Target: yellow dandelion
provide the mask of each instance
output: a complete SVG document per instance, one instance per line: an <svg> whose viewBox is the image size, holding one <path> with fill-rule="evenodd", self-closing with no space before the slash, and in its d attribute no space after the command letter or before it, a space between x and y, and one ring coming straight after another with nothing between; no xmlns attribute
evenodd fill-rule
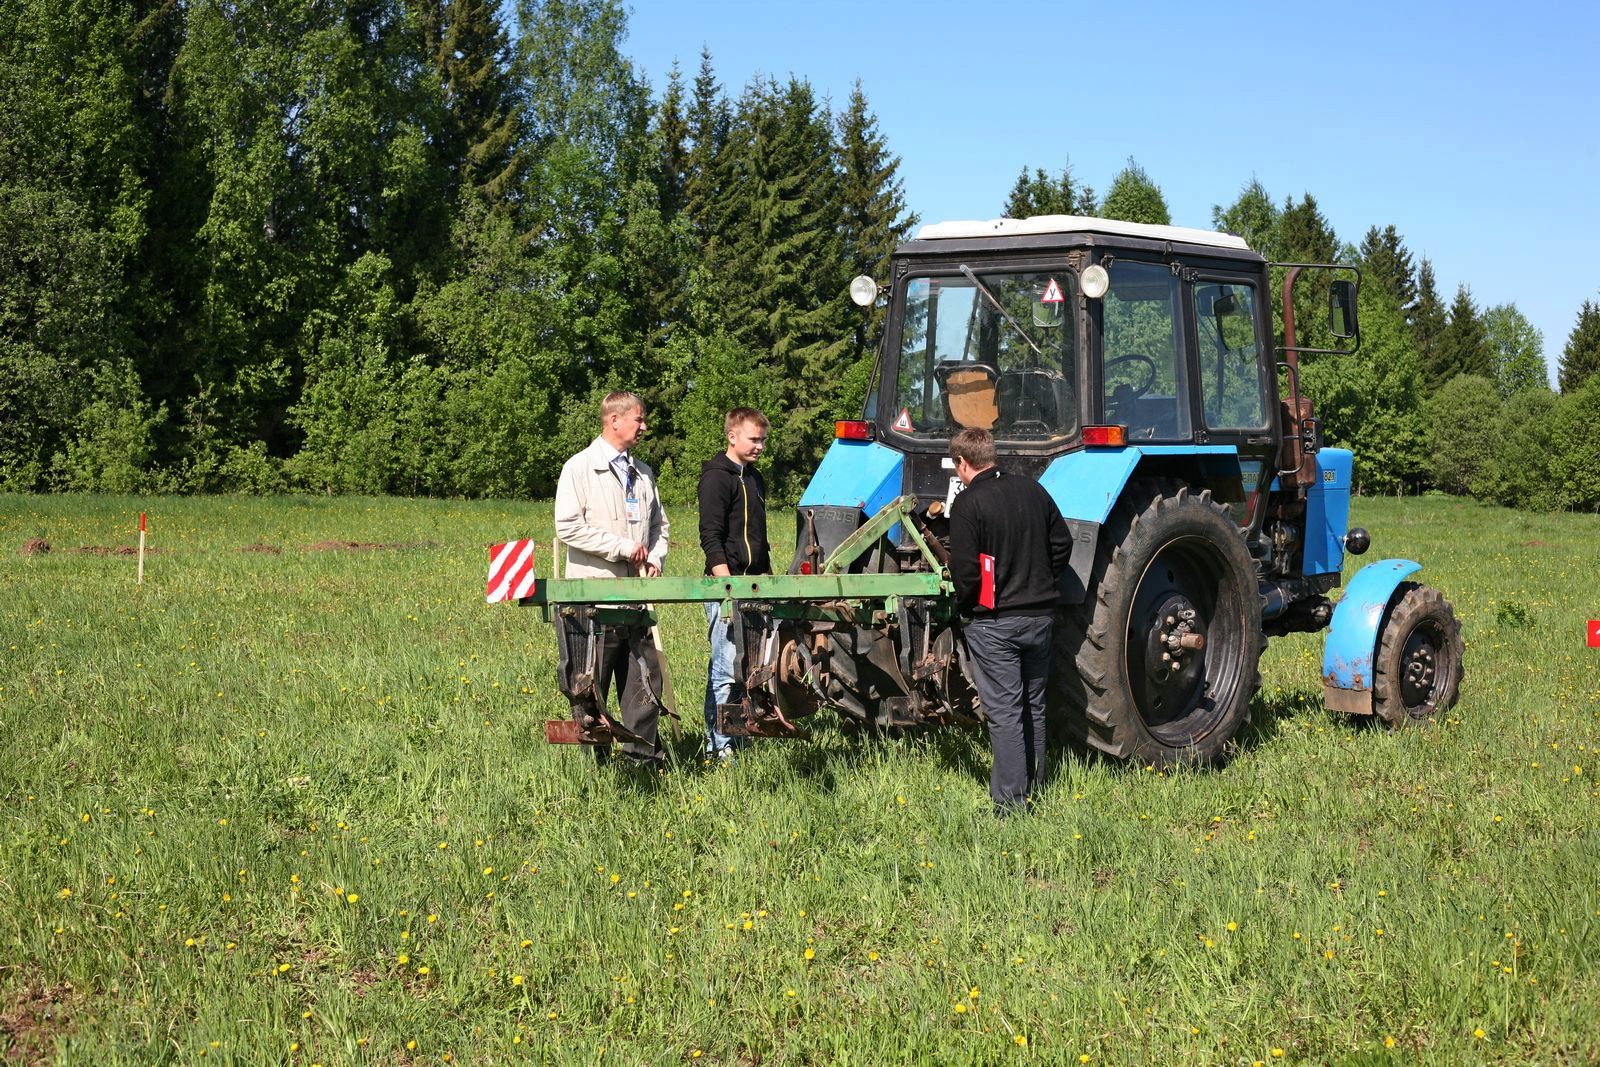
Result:
<svg viewBox="0 0 1600 1067"><path fill-rule="evenodd" d="M515 974L512 979L512 984L515 986L522 986L525 981L525 977L520 974Z"/></svg>
<svg viewBox="0 0 1600 1067"><path fill-rule="evenodd" d="M1271 1049L1271 1055L1275 1058L1281 1058L1286 1054L1284 1049L1275 1047Z"/></svg>
<svg viewBox="0 0 1600 1067"><path fill-rule="evenodd" d="M1019 1047L1026 1047L1028 1043L1028 1040L1026 1036L1022 1034L1018 1034L1013 1037L1013 1043Z"/></svg>
<svg viewBox="0 0 1600 1067"><path fill-rule="evenodd" d="M1383 1040L1383 1044L1386 1049L1391 1049L1395 1047L1396 1043L1396 1039L1391 1035L1386 1035Z"/></svg>
<svg viewBox="0 0 1600 1067"><path fill-rule="evenodd" d="M870 950L867 954L868 961L876 962L881 958L878 952L874 950Z"/></svg>
<svg viewBox="0 0 1600 1067"><path fill-rule="evenodd" d="M968 1010L967 1005L963 1002L957 1002L953 1005L953 1009L956 1014L965 1014Z"/></svg>
<svg viewBox="0 0 1600 1067"><path fill-rule="evenodd" d="M1229 921L1226 925L1226 929L1230 932L1234 932L1238 930L1238 925L1236 921Z"/></svg>
<svg viewBox="0 0 1600 1067"><path fill-rule="evenodd" d="M1473 1033L1475 1038L1481 1040L1486 1037L1486 1032L1481 1028L1476 1028Z"/></svg>
<svg viewBox="0 0 1600 1067"><path fill-rule="evenodd" d="M359 894L352 892L346 895L347 902L353 904L358 902L360 898Z"/></svg>
<svg viewBox="0 0 1600 1067"><path fill-rule="evenodd" d="M804 951L804 958L808 961L814 960L815 956L815 949L807 947Z"/></svg>

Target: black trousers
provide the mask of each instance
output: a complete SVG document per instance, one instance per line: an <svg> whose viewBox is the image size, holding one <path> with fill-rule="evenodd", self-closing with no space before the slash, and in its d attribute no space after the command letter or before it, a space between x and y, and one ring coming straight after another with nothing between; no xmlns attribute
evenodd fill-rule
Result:
<svg viewBox="0 0 1600 1067"><path fill-rule="evenodd" d="M975 618L963 627L976 676L975 681L990 736L993 760L989 794L998 809L1021 806L1041 783L1044 771L1046 686L1050 663L1053 620L1050 616L1013 616L997 618Z"/></svg>
<svg viewBox="0 0 1600 1067"><path fill-rule="evenodd" d="M655 694L660 688L657 655L647 626L607 626L600 644L597 667L598 693L601 703L607 703L614 684L618 692L621 723L631 731L647 739L648 743L625 741L620 746L623 755L634 762L659 762L663 756L658 737L659 705ZM602 764L610 757L610 746L595 746L596 758Z"/></svg>

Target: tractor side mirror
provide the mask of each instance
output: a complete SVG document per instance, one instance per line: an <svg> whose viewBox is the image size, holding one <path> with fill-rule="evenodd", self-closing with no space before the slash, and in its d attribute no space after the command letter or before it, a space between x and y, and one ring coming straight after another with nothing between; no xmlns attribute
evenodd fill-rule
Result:
<svg viewBox="0 0 1600 1067"><path fill-rule="evenodd" d="M1334 336L1341 339L1356 337L1358 330L1355 283L1347 279L1333 281L1330 285L1329 298L1329 329Z"/></svg>

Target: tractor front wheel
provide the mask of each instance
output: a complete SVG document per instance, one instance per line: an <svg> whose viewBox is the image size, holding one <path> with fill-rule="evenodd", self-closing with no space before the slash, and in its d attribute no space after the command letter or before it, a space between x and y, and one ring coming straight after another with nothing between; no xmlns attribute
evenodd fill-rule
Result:
<svg viewBox="0 0 1600 1067"><path fill-rule="evenodd" d="M1452 604L1435 589L1408 581L1399 587L1383 624L1374 661L1373 704L1376 715L1389 727L1395 730L1430 718L1438 711L1446 709L1456 702L1463 673L1464 646Z"/></svg>
<svg viewBox="0 0 1600 1067"><path fill-rule="evenodd" d="M1056 716L1076 738L1109 757L1160 766L1220 763L1249 717L1249 704L1258 684L1258 663L1264 643L1255 568L1231 514L1206 492L1152 487L1141 497L1121 504L1103 529L1085 604L1064 613L1057 623L1050 693Z"/></svg>

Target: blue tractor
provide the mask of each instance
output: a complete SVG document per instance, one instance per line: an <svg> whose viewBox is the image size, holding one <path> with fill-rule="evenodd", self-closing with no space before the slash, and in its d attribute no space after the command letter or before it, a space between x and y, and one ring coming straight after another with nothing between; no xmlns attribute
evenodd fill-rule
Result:
<svg viewBox="0 0 1600 1067"><path fill-rule="evenodd" d="M897 498L915 497L904 520L855 561L857 571L918 571L946 535L945 513L960 488L946 453L949 437L964 426L992 430L1004 470L1040 480L1076 534L1075 552L1063 582L1050 691L1052 725L1106 756L1159 766L1213 763L1225 757L1248 719L1266 639L1291 632L1328 630L1322 667L1327 708L1403 726L1453 704L1462 675L1463 642L1451 604L1436 591L1409 580L1420 564L1386 559L1361 568L1334 606L1345 554L1367 551L1368 533L1348 527L1353 453L1322 445L1319 421L1299 388L1299 358L1305 351L1349 353L1359 344L1353 268L1268 263L1239 237L1210 231L1064 216L930 224L896 250L887 280L857 279L851 295L864 306L887 294L887 331L862 419L838 423L833 444L799 503L796 573L827 557L869 517ZM828 654L827 687L812 695L865 725L972 716L976 710L953 620L928 626L911 617L891 626L832 627L810 646ZM1307 269L1328 279L1330 334L1346 349L1304 349L1295 341L1294 284ZM1275 348L1269 289L1270 267L1283 268L1284 346Z"/></svg>
<svg viewBox="0 0 1600 1067"><path fill-rule="evenodd" d="M550 740L598 744L621 736L596 684L595 650L606 625L639 624L652 603L721 600L733 627L744 693L718 713L725 734L804 737L801 718L832 707L847 729L883 730L979 723L982 715L948 575L948 508L961 487L947 453L950 436L968 426L992 431L1003 471L1040 480L1075 533L1071 564L1062 581L1050 690L1051 728L1108 757L1156 766L1213 764L1227 758L1248 718L1268 637L1327 629L1322 670L1327 708L1404 727L1452 705L1462 676L1463 641L1450 602L1410 579L1420 564L1389 559L1364 566L1333 605L1345 554L1367 551L1367 532L1348 528L1353 454L1322 445L1320 424L1298 384L1301 354L1348 353L1358 345L1355 269L1317 264L1269 264L1238 237L1209 231L1066 216L930 224L893 253L889 279L856 278L851 297L866 307L887 296L886 334L861 418L837 422L834 440L798 504L796 551L788 575L549 581L532 598L557 625L562 689L572 703L572 720L547 723ZM1332 347L1304 348L1296 342L1294 286L1306 270L1326 281ZM1284 346L1276 346L1268 285L1282 269Z"/></svg>

